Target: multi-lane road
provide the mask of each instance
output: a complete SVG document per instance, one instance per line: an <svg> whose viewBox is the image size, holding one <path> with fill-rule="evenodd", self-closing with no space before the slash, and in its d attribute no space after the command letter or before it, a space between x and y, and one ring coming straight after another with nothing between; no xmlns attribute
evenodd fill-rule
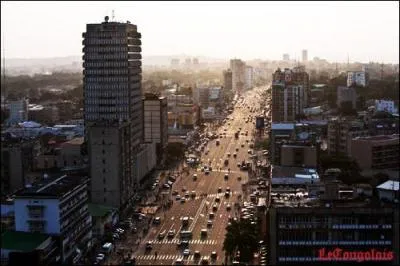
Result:
<svg viewBox="0 0 400 266"><path fill-rule="evenodd" d="M239 169L236 163L249 160L249 147L253 138L254 120L245 123L246 118L254 115L247 106L256 107L258 103L254 91L249 91L244 96L244 101L239 101L225 123L217 130L218 134L223 134L218 146L215 140L210 140L201 156L202 162L198 168L191 169L188 175L184 174L178 177L170 190L178 192L180 197L185 197L186 191L189 195L185 202L176 199L176 195L169 194L174 203L170 208L157 214L161 219L161 223L151 225L149 232L141 242L137 251L133 254L137 265L172 265L178 263L189 265L203 264L207 263L220 265L225 263L225 255L223 249L223 243L229 218L239 216L235 209L235 202L246 200L242 190L242 184L248 181L248 173ZM191 231L192 235L187 247L179 247L181 230ZM212 166L212 171L207 174L199 169L205 165ZM235 139L234 133L240 129L244 134ZM189 222L187 226L183 227L183 217L188 217ZM184 249L189 249L189 256L183 253ZM145 249L149 242L151 242L151 249ZM224 165L225 158L229 160L228 166ZM168 236L169 231L175 232L174 236ZM197 181L192 177L197 173ZM160 233L165 233L165 236L160 237ZM197 196L192 197L193 190ZM224 178L227 173L229 178ZM224 192L229 191L229 196ZM212 212L214 217L209 217ZM236 153L236 158L232 157ZM246 131L248 136L244 135Z"/></svg>

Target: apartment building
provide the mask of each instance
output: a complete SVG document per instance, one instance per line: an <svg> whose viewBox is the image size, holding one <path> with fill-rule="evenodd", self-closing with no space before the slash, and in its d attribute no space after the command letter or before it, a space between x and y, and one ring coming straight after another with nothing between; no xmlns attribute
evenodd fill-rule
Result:
<svg viewBox="0 0 400 266"><path fill-rule="evenodd" d="M295 124L293 123L272 123L271 128L271 144L270 159L272 164L279 165L281 161L280 157L281 155L281 147L285 142L290 140L294 137L295 131Z"/></svg>
<svg viewBox="0 0 400 266"><path fill-rule="evenodd" d="M27 186L24 190L16 193L14 201L15 219L15 230L22 232L36 232L51 235L58 239L61 257L59 262L64 263L74 259L78 255L79 251L88 248L91 244L92 231L91 231L92 221L88 211L88 193L87 188L89 179L85 177L69 176L64 175L51 177L46 176L38 182Z"/></svg>
<svg viewBox="0 0 400 266"><path fill-rule="evenodd" d="M379 100L375 100L375 111L385 111L391 113L391 114L396 113L398 112L398 108L395 107L394 101L390 100L385 100L381 99Z"/></svg>
<svg viewBox="0 0 400 266"><path fill-rule="evenodd" d="M347 74L347 87L349 87L353 85L364 87L367 85L367 76L365 71L349 71Z"/></svg>
<svg viewBox="0 0 400 266"><path fill-rule="evenodd" d="M399 265L399 261L399 210L393 205L387 205L383 206L368 204L364 202L358 202L342 200L334 203L317 199L284 200L280 198L275 200L268 213L268 219L269 265L285 265L297 263L310 265L317 265L337 263L341 265L354 265L355 261L367 263L373 265Z"/></svg>
<svg viewBox="0 0 400 266"><path fill-rule="evenodd" d="M102 23L86 25L86 31L83 35L84 54L83 58L84 76L84 113L86 136L88 143L88 149L90 164L92 202L124 209L133 195L134 188L135 172L134 166L135 154L143 140L143 116L141 78L141 35L137 30L137 26L128 22L124 23L109 21L108 15Z"/></svg>
<svg viewBox="0 0 400 266"><path fill-rule="evenodd" d="M395 135L383 135L379 136L359 137L352 139L351 150L351 155L357 162L361 169L399 169L399 155L400 145L399 134Z"/></svg>
<svg viewBox="0 0 400 266"><path fill-rule="evenodd" d="M352 109L356 109L356 103L357 97L355 89L351 87L338 86L337 91L337 107L339 108L343 108L344 104L350 102L351 104Z"/></svg>
<svg viewBox="0 0 400 266"><path fill-rule="evenodd" d="M343 118L336 118L328 121L328 128L327 143L328 153L332 155L335 154L341 154L350 155L351 153L352 139L356 137L367 136L369 135L369 131L365 124L361 121L355 120L350 120Z"/></svg>
<svg viewBox="0 0 400 266"><path fill-rule="evenodd" d="M272 122L294 122L297 120L297 116L302 113L303 109L303 101L304 91L302 86L290 85L288 86L283 83L276 83L272 85Z"/></svg>
<svg viewBox="0 0 400 266"><path fill-rule="evenodd" d="M196 87L193 92L193 102L203 108L207 108L209 104L210 92L210 87L206 86L208 87Z"/></svg>
<svg viewBox="0 0 400 266"><path fill-rule="evenodd" d="M302 62L307 62L308 60L308 52L305 48L303 51L302 49Z"/></svg>

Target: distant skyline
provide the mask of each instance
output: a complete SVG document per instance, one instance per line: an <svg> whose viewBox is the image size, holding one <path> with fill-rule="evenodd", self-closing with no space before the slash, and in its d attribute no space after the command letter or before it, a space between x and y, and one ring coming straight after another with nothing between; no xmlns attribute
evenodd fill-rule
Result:
<svg viewBox="0 0 400 266"><path fill-rule="evenodd" d="M102 23L107 14L111 19L113 10L117 21L130 21L138 26L138 31L142 33L142 56L165 56L183 54L223 59L238 58L245 60L260 59L281 60L284 53L288 53L291 59L301 60L301 50L308 49L308 58L320 57L331 62L347 62L348 55L351 63L356 61L366 63L370 62L399 63L399 2L394 1L380 2L223 2L41 2L13 2L1 1L1 26L2 46L1 53L3 58L3 47L7 58L40 58L74 56L82 56L82 32L85 32L87 23Z"/></svg>

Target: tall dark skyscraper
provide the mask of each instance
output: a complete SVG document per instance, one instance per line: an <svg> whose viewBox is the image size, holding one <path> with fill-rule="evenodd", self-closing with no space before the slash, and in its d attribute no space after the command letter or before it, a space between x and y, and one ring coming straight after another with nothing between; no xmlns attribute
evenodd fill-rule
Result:
<svg viewBox="0 0 400 266"><path fill-rule="evenodd" d="M133 195L134 180L135 154L137 148L142 141L143 135L141 75L141 35L137 30L137 26L129 22L124 23L109 21L109 17L105 17L105 21L97 24L87 24L86 31L83 35L84 54L83 58L84 76L84 110L85 128L90 161L91 183L91 192L92 202L122 208Z"/></svg>

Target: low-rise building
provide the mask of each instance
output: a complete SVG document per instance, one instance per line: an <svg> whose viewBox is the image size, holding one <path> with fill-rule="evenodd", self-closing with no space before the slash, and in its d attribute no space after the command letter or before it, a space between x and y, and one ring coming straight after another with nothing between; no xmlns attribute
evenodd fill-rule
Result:
<svg viewBox="0 0 400 266"><path fill-rule="evenodd" d="M54 265L57 263L56 259L59 255L59 249L56 241L51 235L34 232L7 231L1 234L1 265L28 265L35 266Z"/></svg>
<svg viewBox="0 0 400 266"><path fill-rule="evenodd" d="M385 182L376 187L377 191L378 191L379 197L381 200L385 200L398 203L400 198L399 195L399 181L389 180Z"/></svg>
<svg viewBox="0 0 400 266"><path fill-rule="evenodd" d="M289 166L304 167L317 168L317 147L309 143L308 144L298 143L286 143L281 146L281 150L280 163L281 166Z"/></svg>
<svg viewBox="0 0 400 266"><path fill-rule="evenodd" d="M359 137L352 139L351 150L351 155L356 161L361 169L365 170L372 169L399 169L399 152L400 150L399 135L382 135L380 136Z"/></svg>
<svg viewBox="0 0 400 266"><path fill-rule="evenodd" d="M394 113L398 113L398 109L395 106L394 101L390 100L386 100L380 99L382 100L375 100L375 111L384 111L388 112L392 114Z"/></svg>
<svg viewBox="0 0 400 266"><path fill-rule="evenodd" d="M92 222L91 217L88 211L88 178L84 177L70 176L63 175L63 176L45 177L41 180L33 184L25 186L27 187L16 194L14 199L15 219L15 230L22 232L36 232L51 235L57 239L60 252L60 262L63 263L75 261L81 254L80 250L85 250L91 246L92 231L91 232Z"/></svg>
<svg viewBox="0 0 400 266"><path fill-rule="evenodd" d="M365 198L355 199L322 200L317 198L305 197L301 195L281 193L272 197L272 204L267 215L267 234L269 265L291 265L295 264L320 265L336 263L343 265L352 265L356 262L369 262L381 265L396 265L400 264L399 255L399 209L394 204L384 204L372 199L366 201Z"/></svg>

